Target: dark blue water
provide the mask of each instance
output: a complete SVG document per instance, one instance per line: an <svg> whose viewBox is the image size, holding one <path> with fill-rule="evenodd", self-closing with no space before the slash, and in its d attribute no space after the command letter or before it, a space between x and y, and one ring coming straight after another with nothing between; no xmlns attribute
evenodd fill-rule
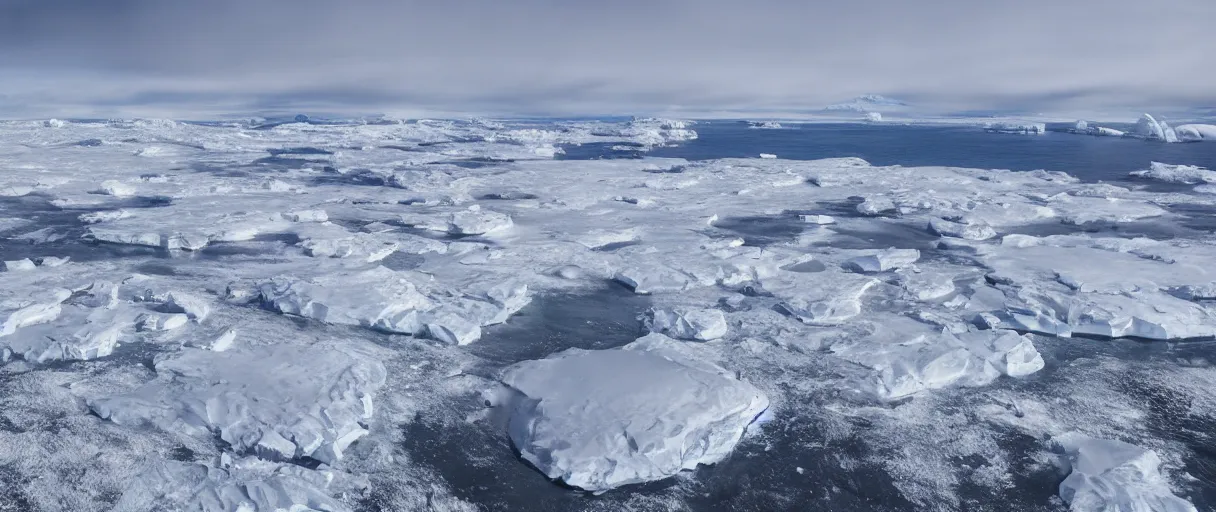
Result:
<svg viewBox="0 0 1216 512"><path fill-rule="evenodd" d="M650 156L701 160L723 158L756 157L761 153L770 153L784 159L807 160L838 157L860 157L875 165L943 166L1024 171L1041 169L1067 172L1086 181L1111 181L1125 179L1128 172L1147 168L1152 161L1193 165L1216 169L1216 144L1206 143L1168 144L1123 138L1099 137L1052 132L1042 135L1017 135L988 133L977 127L955 126L911 126L884 124L819 124L791 125L782 129L752 129L737 121L699 122L693 126L700 136L697 140L652 150ZM606 153L603 157L621 157Z"/></svg>

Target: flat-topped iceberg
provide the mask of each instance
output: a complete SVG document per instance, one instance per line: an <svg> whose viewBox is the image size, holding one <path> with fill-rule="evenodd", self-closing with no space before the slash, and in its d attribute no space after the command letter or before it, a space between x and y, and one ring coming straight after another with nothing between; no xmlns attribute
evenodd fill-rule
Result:
<svg viewBox="0 0 1216 512"><path fill-rule="evenodd" d="M1118 441L1097 439L1074 432L1055 437L1053 441L1064 453L1069 476L1059 485L1059 494L1073 512L1198 512L1195 506L1172 493L1168 481L1160 472L1161 461L1156 452Z"/></svg>
<svg viewBox="0 0 1216 512"><path fill-rule="evenodd" d="M521 363L506 370L502 382L519 395L510 402L509 435L522 457L550 478L590 492L601 492L625 485L663 479L704 464L718 463L732 451L747 427L769 406L765 394L712 363L694 358L679 342L655 333L618 349L595 351L571 349L545 359Z"/></svg>

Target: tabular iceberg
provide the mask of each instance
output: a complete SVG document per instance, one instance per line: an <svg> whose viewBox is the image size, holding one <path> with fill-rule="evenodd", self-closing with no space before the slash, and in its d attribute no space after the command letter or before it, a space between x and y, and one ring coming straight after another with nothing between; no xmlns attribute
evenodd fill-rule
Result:
<svg viewBox="0 0 1216 512"><path fill-rule="evenodd" d="M602 351L568 350L546 359L521 363L507 370L501 381L519 395L510 401L509 435L523 458L551 478L590 492L603 492L624 485L663 479L702 464L718 463L730 453L747 428L769 405L765 394L716 365L693 358L674 340L654 333L622 348Z"/></svg>

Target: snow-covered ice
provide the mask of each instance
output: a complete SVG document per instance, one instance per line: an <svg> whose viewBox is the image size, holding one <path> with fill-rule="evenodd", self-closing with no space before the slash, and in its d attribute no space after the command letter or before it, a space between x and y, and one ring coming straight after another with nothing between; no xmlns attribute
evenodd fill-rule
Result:
<svg viewBox="0 0 1216 512"><path fill-rule="evenodd" d="M546 359L521 363L508 369L501 381L519 395L509 401L509 435L522 456L550 478L587 491L602 492L621 486L667 478L702 464L714 464L727 457L746 429L770 404L763 393L712 362L689 358L679 342L655 333L616 350L590 351L572 349Z"/></svg>
<svg viewBox="0 0 1216 512"><path fill-rule="evenodd" d="M1120 511L1197 512L1195 506L1173 494L1167 481L1160 472L1161 460L1155 452L1116 440L1097 439L1075 432L1069 432L1051 440L1064 452L1068 474L1059 487L1060 497L1069 504L1070 510L1078 512Z"/></svg>

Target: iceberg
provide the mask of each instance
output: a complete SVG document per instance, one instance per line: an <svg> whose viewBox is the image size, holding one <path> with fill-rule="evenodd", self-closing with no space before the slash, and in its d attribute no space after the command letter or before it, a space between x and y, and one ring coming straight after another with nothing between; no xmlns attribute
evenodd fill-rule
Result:
<svg viewBox="0 0 1216 512"><path fill-rule="evenodd" d="M1046 133L1046 125L1042 123L997 122L991 122L984 125L985 131L996 133L1019 134L1030 134L1041 135Z"/></svg>
<svg viewBox="0 0 1216 512"><path fill-rule="evenodd" d="M1151 140L1155 140L1170 143L1179 142L1178 137L1174 129L1164 122L1155 119L1152 115L1145 113L1138 121L1133 133L1137 136Z"/></svg>
<svg viewBox="0 0 1216 512"><path fill-rule="evenodd" d="M1193 165L1174 165L1151 161L1149 169L1134 171L1129 174L1137 178L1171 183L1192 185L1216 183L1216 172Z"/></svg>
<svg viewBox="0 0 1216 512"><path fill-rule="evenodd" d="M1156 452L1118 441L1092 438L1076 432L1072 432L1055 437L1053 443L1064 452L1066 469L1071 472L1059 486L1059 496L1076 512L1138 511L1169 512L1198 512L1195 506L1173 494L1166 479L1160 472L1161 461Z"/></svg>
<svg viewBox="0 0 1216 512"><path fill-rule="evenodd" d="M1216 125L1206 124L1188 124L1175 127L1175 132L1179 141L1183 142L1216 141Z"/></svg>
<svg viewBox="0 0 1216 512"><path fill-rule="evenodd" d="M1109 128L1096 126L1090 124L1086 121L1082 120L1077 122L1075 126L1071 131L1072 133L1096 136L1102 136L1121 137L1125 135L1125 132Z"/></svg>
<svg viewBox="0 0 1216 512"><path fill-rule="evenodd" d="M751 423L768 408L768 400L762 392L717 365L692 356L675 340L653 333L621 348L597 351L570 349L545 359L523 362L506 370L501 381L517 395L509 402L508 434L522 457L551 479L597 494L625 485L665 479L703 464L715 464L728 456Z"/></svg>

